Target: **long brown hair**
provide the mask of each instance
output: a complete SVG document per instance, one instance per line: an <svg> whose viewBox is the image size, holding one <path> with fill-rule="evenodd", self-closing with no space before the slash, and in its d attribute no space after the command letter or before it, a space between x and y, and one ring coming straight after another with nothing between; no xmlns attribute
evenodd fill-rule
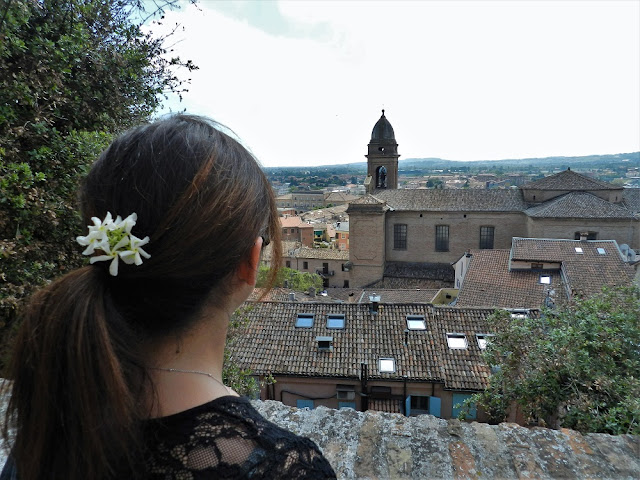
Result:
<svg viewBox="0 0 640 480"><path fill-rule="evenodd" d="M21 479L60 478L73 479L132 478L142 474L144 447L140 423L148 414L145 397L151 387L140 351L143 341L177 334L188 328L205 300L224 302L230 277L260 235L272 241L272 274L280 263L280 230L273 192L258 163L248 151L210 120L184 115L177 115L132 130L117 138L97 160L81 189L81 208L87 225L92 217L104 218L107 212L124 217L135 212L139 218L132 233L139 237L150 236L150 243L143 248L152 256L140 266L120 264L117 277L109 276L107 261L87 266L66 275L35 294L25 311L10 366L11 396L5 422L5 440L10 428L16 429L11 451Z"/></svg>

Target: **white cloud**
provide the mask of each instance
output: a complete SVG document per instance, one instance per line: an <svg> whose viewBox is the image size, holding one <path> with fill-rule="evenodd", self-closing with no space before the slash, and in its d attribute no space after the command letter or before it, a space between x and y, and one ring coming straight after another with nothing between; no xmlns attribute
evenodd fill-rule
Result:
<svg viewBox="0 0 640 480"><path fill-rule="evenodd" d="M189 112L208 115L230 126L266 165L312 165L363 161L371 130L384 106L394 128L402 157L438 157L454 159L491 159L554 155L577 155L640 150L640 10L638 2L312 2L279 2L280 18L272 10L268 26L259 15L219 13L216 3L204 3L202 10L189 6L166 15L166 24L180 23L185 27L184 39L174 47L183 58L191 58L201 69L191 75L193 82L183 104Z"/></svg>

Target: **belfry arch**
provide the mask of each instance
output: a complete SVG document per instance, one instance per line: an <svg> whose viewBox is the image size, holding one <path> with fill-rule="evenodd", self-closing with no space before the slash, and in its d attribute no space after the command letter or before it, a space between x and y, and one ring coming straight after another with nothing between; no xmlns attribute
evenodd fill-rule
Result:
<svg viewBox="0 0 640 480"><path fill-rule="evenodd" d="M385 111L382 109L382 115L373 128L371 139L368 145L368 153L366 156L368 162L367 177L366 181L368 193L372 193L376 189L398 189L398 161L399 155L397 152L398 145L395 139L394 130L385 115Z"/></svg>

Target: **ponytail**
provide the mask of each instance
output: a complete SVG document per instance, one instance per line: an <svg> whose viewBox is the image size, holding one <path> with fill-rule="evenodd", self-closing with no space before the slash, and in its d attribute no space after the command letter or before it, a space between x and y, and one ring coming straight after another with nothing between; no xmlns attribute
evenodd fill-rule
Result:
<svg viewBox="0 0 640 480"><path fill-rule="evenodd" d="M140 429L141 407L139 400L147 383L139 353L138 337L126 323L114 306L101 268L84 267L65 276L35 294L24 313L10 365L11 395L6 416L4 436L8 439L8 428L14 428L16 432L12 453L20 479L64 478L71 480L135 477L135 467L140 465L141 439Z"/></svg>

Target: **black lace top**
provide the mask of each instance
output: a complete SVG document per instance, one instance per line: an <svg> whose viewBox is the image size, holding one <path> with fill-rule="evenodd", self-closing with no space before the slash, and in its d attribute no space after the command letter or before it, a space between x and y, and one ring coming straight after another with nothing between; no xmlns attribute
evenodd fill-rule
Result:
<svg viewBox="0 0 640 480"><path fill-rule="evenodd" d="M146 466L150 479L182 479L186 480L211 479L319 479L336 478L334 471L312 440L296 435L279 427L263 418L245 398L226 396L188 410L169 416L145 421L146 444L150 447Z"/></svg>

